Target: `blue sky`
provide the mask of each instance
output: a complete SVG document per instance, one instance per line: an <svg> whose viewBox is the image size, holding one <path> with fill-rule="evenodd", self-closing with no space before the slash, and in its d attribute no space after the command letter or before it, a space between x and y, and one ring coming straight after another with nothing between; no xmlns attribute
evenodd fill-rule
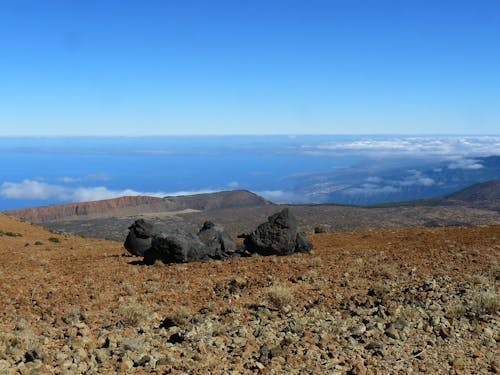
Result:
<svg viewBox="0 0 500 375"><path fill-rule="evenodd" d="M171 134L354 134L396 133L401 134L499 134L500 125L500 1L428 1L424 0L390 1L271 1L65 1L16 1L0 1L0 135L67 134L124 135Z"/></svg>

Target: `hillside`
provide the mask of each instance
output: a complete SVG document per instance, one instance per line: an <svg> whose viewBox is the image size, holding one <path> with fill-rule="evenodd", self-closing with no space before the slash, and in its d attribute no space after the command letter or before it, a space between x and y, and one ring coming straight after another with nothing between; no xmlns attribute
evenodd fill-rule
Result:
<svg viewBox="0 0 500 375"><path fill-rule="evenodd" d="M222 262L182 264L164 266L141 266L138 258L125 256L121 243L54 234L38 226L27 224L0 214L0 285L0 373L152 373L246 373L377 374L420 373L486 373L500 371L497 353L500 330L498 244L499 227L411 229L309 235L315 247L314 253L282 257L251 257Z"/></svg>
<svg viewBox="0 0 500 375"><path fill-rule="evenodd" d="M368 206L373 208L390 207L410 207L425 206L429 207L444 206L459 206L484 209L496 211L500 210L500 180L493 180L472 185L456 192L443 197L397 202Z"/></svg>
<svg viewBox="0 0 500 375"><path fill-rule="evenodd" d="M234 207L240 207L266 205L271 203L251 192L240 190L202 194L161 198L145 196L130 196L98 201L76 203L7 211L7 214L32 222L39 223L57 220L68 220L86 218L106 218L139 215L162 212L176 212L186 210L201 210Z"/></svg>
<svg viewBox="0 0 500 375"><path fill-rule="evenodd" d="M500 210L500 180L496 180L475 184L450 195L446 197L442 200L441 204L446 205L463 205L471 207L495 209Z"/></svg>
<svg viewBox="0 0 500 375"><path fill-rule="evenodd" d="M222 223L232 236L251 231L269 215L285 207L291 207L298 214L301 231L312 232L319 226L326 232L336 232L375 229L390 229L410 227L469 226L500 224L500 213L498 195L498 181L470 187L466 191L448 197L428 200L401 202L369 207L330 205L276 205L253 193L242 190L184 196L160 198L150 197L125 197L101 201L64 205L60 205L12 211L6 213L28 221L40 223L50 229L84 236L123 241L132 222L139 217L156 222L161 222L173 228L187 228L194 230L201 227L204 221L213 220Z"/></svg>

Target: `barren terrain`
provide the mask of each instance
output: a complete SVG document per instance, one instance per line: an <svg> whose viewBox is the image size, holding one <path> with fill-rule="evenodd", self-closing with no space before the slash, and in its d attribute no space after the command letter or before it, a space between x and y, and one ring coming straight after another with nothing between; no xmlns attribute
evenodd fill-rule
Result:
<svg viewBox="0 0 500 375"><path fill-rule="evenodd" d="M499 286L500 226L440 228L421 228L318 234L308 236L315 246L314 253L280 257L252 257L220 262L143 266L138 258L126 256L121 243L52 233L42 228L0 214L0 373L46 374L183 373L247 373L280 374L284 373L377 374L437 373L482 374L499 372L500 307Z"/></svg>

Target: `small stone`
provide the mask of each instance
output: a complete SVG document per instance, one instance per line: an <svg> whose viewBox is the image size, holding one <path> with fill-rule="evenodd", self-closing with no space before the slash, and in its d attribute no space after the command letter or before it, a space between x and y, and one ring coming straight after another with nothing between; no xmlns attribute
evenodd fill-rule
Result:
<svg viewBox="0 0 500 375"><path fill-rule="evenodd" d="M109 352L107 349L103 348L96 350L95 353L96 360L100 363L104 363L110 356Z"/></svg>
<svg viewBox="0 0 500 375"><path fill-rule="evenodd" d="M356 375L367 375L367 369L363 363L359 362L355 364L351 370L351 374Z"/></svg>
<svg viewBox="0 0 500 375"><path fill-rule="evenodd" d="M124 359L120 366L120 370L122 371L126 371L132 368L133 368L134 364L130 359Z"/></svg>
<svg viewBox="0 0 500 375"><path fill-rule="evenodd" d="M478 350L476 350L472 352L472 357L475 358L480 358L482 356L480 351Z"/></svg>
<svg viewBox="0 0 500 375"><path fill-rule="evenodd" d="M364 335L362 334L366 332L366 328L365 324L361 323L360 323L351 328L351 330L350 331L353 336L359 336Z"/></svg>
<svg viewBox="0 0 500 375"><path fill-rule="evenodd" d="M384 345L383 343L376 341L370 341L365 347L366 349L371 350L379 350L383 349Z"/></svg>
<svg viewBox="0 0 500 375"><path fill-rule="evenodd" d="M451 331L450 327L442 326L439 329L439 334L443 339L447 338L451 335Z"/></svg>
<svg viewBox="0 0 500 375"><path fill-rule="evenodd" d="M483 332L486 336L491 338L491 336L492 338L494 334L493 332L489 327L485 327L483 331Z"/></svg>
<svg viewBox="0 0 500 375"><path fill-rule="evenodd" d="M399 334L395 327L392 325L391 325L386 329L385 333L387 336L393 339L398 340L399 338Z"/></svg>
<svg viewBox="0 0 500 375"><path fill-rule="evenodd" d="M256 360L255 365L259 370L261 370L265 369L265 367L261 362L257 361Z"/></svg>
<svg viewBox="0 0 500 375"><path fill-rule="evenodd" d="M28 351L24 354L25 360L25 362L30 362L34 361L38 359L42 359L42 355L37 349L33 349L29 351Z"/></svg>

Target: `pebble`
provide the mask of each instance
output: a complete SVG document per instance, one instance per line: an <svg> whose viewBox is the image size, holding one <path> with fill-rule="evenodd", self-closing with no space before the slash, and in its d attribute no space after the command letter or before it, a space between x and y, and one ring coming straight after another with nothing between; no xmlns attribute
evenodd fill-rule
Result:
<svg viewBox="0 0 500 375"><path fill-rule="evenodd" d="M359 336L363 335L366 331L366 327L365 324L361 323L360 323L351 328L351 330L350 331L353 336Z"/></svg>

